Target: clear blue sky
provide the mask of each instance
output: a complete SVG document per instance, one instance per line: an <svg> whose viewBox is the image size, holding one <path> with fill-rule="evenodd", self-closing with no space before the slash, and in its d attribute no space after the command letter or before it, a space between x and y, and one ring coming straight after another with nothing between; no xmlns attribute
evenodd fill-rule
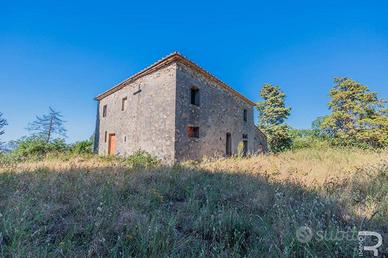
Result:
<svg viewBox="0 0 388 258"><path fill-rule="evenodd" d="M286 103L292 107L292 114L288 121L289 125L299 128L309 128L315 117L327 114L328 93L334 76L348 76L367 85L381 97L388 98L388 0L338 1L254 1L250 2L170 1L112 1L2 1L0 9L0 109L9 121L3 140L13 140L27 134L25 128L35 115L47 112L49 105L61 111L67 121L68 142L88 138L94 130L96 104L93 98L127 77L173 51L178 51L203 67L254 101L259 101L258 92L263 83L269 82L279 85L287 95Z"/></svg>

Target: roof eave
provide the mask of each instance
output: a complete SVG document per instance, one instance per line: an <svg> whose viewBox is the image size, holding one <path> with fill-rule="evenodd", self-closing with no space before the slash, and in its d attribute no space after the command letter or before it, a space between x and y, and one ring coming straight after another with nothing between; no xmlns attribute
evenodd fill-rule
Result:
<svg viewBox="0 0 388 258"><path fill-rule="evenodd" d="M210 73L202 68L198 65L186 58L177 52L171 54L156 62L150 66L135 74L129 78L117 84L112 88L105 92L95 97L95 100L99 101L106 97L123 88L129 83L138 79L159 69L174 62L179 61L184 64L204 75L209 79L216 83L223 88L239 98L248 104L252 106L256 106L256 103L255 103L242 95L231 87L226 84Z"/></svg>

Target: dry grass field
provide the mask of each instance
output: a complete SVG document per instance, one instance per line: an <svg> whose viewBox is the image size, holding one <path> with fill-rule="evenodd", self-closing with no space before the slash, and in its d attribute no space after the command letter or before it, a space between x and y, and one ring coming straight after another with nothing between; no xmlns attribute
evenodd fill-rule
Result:
<svg viewBox="0 0 388 258"><path fill-rule="evenodd" d="M188 162L172 167L168 167L149 161L141 163L120 159L91 156L74 157L66 156L52 156L40 161L13 162L4 163L0 168L0 256L27 257L96 257L100 256L125 257L345 257L358 257L360 244L354 239L339 239L332 236L339 232L354 234L361 230L370 230L382 233L388 232L388 151L377 152L354 149L328 149L306 149L243 159L237 158ZM307 243L298 242L295 232L300 226L308 226L315 232L324 232L326 237L314 237ZM386 241L379 251L388 255L388 248Z"/></svg>

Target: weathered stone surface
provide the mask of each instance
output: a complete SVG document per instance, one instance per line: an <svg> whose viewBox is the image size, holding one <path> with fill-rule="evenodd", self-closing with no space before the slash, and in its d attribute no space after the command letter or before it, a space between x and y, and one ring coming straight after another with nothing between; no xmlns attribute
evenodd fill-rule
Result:
<svg viewBox="0 0 388 258"><path fill-rule="evenodd" d="M206 156L225 156L226 150L226 134L230 132L232 143L232 154L237 154L237 146L243 139L243 134L247 134L248 148L248 152L253 154L258 152L259 144L266 146L264 135L259 132L254 124L253 111L253 107L220 87L203 76L182 64L177 63L176 96L176 126L175 157L177 161L192 159L199 159ZM200 93L200 106L191 105L190 100L190 92L192 87L198 88ZM199 126L200 138L188 138L186 131L187 125ZM244 121L243 113L245 108L247 111L247 121Z"/></svg>
<svg viewBox="0 0 388 258"><path fill-rule="evenodd" d="M232 153L237 155L237 146L243 139L243 134L247 136L248 146L248 152L252 154L256 153L262 149L266 150L266 137L254 126L253 111L253 106L230 92L218 86L215 82L210 80L200 73L180 62L174 62L139 78L124 87L101 99L98 106L96 129L96 151L102 155L108 154L108 138L105 142L105 132L116 134L116 155L128 155L139 150L143 150L169 163L177 162L192 159L200 159L206 156L226 156L226 134L230 132L232 141ZM200 106L191 105L191 87L199 88ZM199 138L189 138L187 131L187 126L199 126ZM107 105L107 117L102 117L104 104ZM125 96L127 99L124 111L122 111L122 100ZM244 121L243 110L247 109L247 121Z"/></svg>
<svg viewBox="0 0 388 258"><path fill-rule="evenodd" d="M166 161L173 161L175 157L174 155L175 127L175 98L176 64L172 64L168 66L141 78L108 96L101 100L99 104L99 140L98 153L104 155L108 154L108 140L105 142L105 130L108 134L115 133L116 137L116 151L118 155L128 155L139 150L145 151ZM127 97L126 105L124 111L121 110L122 104L122 99ZM102 117L104 104L107 105L107 117Z"/></svg>

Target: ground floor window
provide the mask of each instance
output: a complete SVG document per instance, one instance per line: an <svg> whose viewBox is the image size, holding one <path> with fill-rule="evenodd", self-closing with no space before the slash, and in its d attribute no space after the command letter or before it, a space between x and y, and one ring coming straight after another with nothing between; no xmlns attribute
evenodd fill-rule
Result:
<svg viewBox="0 0 388 258"><path fill-rule="evenodd" d="M197 126L188 126L187 131L188 137L191 138L199 138L199 127Z"/></svg>

